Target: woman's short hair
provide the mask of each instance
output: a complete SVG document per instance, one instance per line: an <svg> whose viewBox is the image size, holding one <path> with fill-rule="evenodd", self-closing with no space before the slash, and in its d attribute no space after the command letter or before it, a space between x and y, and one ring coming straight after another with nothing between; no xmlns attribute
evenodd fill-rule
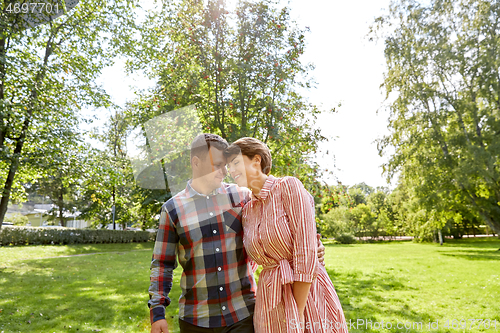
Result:
<svg viewBox="0 0 500 333"><path fill-rule="evenodd" d="M270 151L266 144L259 140L251 137L245 137L239 139L233 143L225 150L224 155L227 157L240 154L244 155L251 159L256 155L259 155L261 158L261 169L264 174L269 175L272 167L272 160L271 156Z"/></svg>

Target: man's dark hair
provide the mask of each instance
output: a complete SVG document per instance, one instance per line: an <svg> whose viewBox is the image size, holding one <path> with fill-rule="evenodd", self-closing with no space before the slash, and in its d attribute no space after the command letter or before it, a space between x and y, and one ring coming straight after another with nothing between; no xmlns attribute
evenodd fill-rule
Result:
<svg viewBox="0 0 500 333"><path fill-rule="evenodd" d="M218 135L214 134L207 133L203 133L195 137L191 144L191 160L195 156L199 157L200 159L204 159L209 151L210 147L213 147L223 152L229 145L227 141Z"/></svg>

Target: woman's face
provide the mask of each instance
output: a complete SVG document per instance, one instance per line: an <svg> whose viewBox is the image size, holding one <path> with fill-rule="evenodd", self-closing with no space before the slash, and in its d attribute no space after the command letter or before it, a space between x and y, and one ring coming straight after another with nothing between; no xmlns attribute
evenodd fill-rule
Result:
<svg viewBox="0 0 500 333"><path fill-rule="evenodd" d="M251 159L244 155L240 154L230 156L227 160L228 163L227 166L229 173L238 186L243 187L248 187L248 182L252 179L259 175L259 172L261 172L259 158L257 155L252 159Z"/></svg>

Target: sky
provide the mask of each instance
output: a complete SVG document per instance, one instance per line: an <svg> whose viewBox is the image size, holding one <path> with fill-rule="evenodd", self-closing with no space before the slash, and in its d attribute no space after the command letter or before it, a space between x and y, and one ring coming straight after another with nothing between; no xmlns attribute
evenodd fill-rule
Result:
<svg viewBox="0 0 500 333"><path fill-rule="evenodd" d="M379 156L375 140L390 133L387 128L389 113L382 107L385 96L380 87L385 69L385 61L383 53L383 41L370 42L366 36L372 23L376 17L387 12L390 0L350 1L293 0L289 3L291 16L300 27L309 27L310 31L305 37L307 44L302 60L313 63L316 67L311 74L317 83L316 88L303 93L313 104L322 105L325 111L342 103L335 114L325 114L318 118L317 125L330 140L319 147L324 151L328 150L327 158L318 157L317 160L321 167L334 171L334 177L324 178L328 183L334 185L339 181L346 186L364 182L372 187L387 186L393 189L397 179L393 179L391 184L387 184L385 175L382 175L382 164L388 161L389 156ZM118 105L122 105L133 97L131 86L144 88L152 83L138 76L129 77L125 75L123 64L119 62L114 66L105 70L101 76L102 84Z"/></svg>

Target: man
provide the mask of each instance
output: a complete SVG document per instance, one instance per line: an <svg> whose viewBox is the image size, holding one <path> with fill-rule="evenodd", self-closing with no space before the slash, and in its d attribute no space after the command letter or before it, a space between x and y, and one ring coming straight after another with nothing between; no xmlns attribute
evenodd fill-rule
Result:
<svg viewBox="0 0 500 333"><path fill-rule="evenodd" d="M247 256L243 244L243 230L241 222L241 209L250 198L250 190L221 182L227 174L226 161L223 152L228 146L227 142L217 134L201 134L194 139L191 148L192 178L185 189L170 199L162 206L158 231L152 259L148 305L150 309L151 333L169 332L165 316L165 307L170 304L169 293L172 287L173 271L177 265L176 256L183 269L180 283L182 292L179 302L179 324L181 332L225 332L253 333L253 317L256 285L253 273L256 267ZM323 261L324 249L322 244L318 252Z"/></svg>

